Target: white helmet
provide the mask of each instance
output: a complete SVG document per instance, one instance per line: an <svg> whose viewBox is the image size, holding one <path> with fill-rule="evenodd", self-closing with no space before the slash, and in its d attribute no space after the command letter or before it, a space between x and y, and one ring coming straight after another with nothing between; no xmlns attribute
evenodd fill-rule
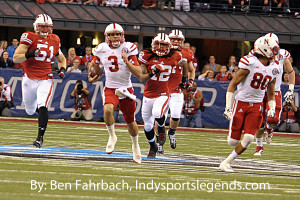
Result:
<svg viewBox="0 0 300 200"><path fill-rule="evenodd" d="M266 43L265 36L259 38L255 41L254 46L254 52L263 56L270 59L273 58L274 55L271 47L267 41Z"/></svg>
<svg viewBox="0 0 300 200"><path fill-rule="evenodd" d="M116 23L110 23L106 28L104 33L105 37L105 42L109 44L111 46L115 48L119 47L121 43L125 42L124 33L123 27ZM120 36L121 37L117 38L112 37L109 35L113 33L120 33Z"/></svg>
<svg viewBox="0 0 300 200"><path fill-rule="evenodd" d="M167 34L163 33L159 33L153 38L152 42L151 47L152 45L152 51L159 56L163 56L169 54L171 47L171 42ZM161 45L163 44L164 46Z"/></svg>
<svg viewBox="0 0 300 200"><path fill-rule="evenodd" d="M174 49L179 49L183 46L185 38L181 31L177 29L172 30L169 34L169 37L171 41L172 47ZM173 39L177 39L177 40L179 39L180 41L172 41Z"/></svg>
<svg viewBox="0 0 300 200"><path fill-rule="evenodd" d="M267 33L265 36L267 40L272 40L276 42L279 47L279 40L276 34L272 33Z"/></svg>
<svg viewBox="0 0 300 200"><path fill-rule="evenodd" d="M53 28L53 23L51 17L46 14L39 14L35 19L34 23L33 24L34 31L39 35L44 38L47 38L49 34L52 34Z"/></svg>

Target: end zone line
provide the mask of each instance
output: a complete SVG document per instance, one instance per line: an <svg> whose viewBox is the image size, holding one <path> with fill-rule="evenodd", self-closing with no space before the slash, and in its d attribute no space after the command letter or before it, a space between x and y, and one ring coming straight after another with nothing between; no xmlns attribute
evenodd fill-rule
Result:
<svg viewBox="0 0 300 200"><path fill-rule="evenodd" d="M91 126L102 127L106 127L105 123L103 122L83 122L69 121L49 120L48 124L63 124L76 125ZM221 133L226 134L227 134L228 130L223 129L219 129L199 128L177 127L179 128L175 129L179 131L198 132ZM38 121L37 119L19 118L0 117L0 121L19 122L33 123L37 123ZM285 133L273 132L274 136L285 137L293 137L300 138L300 133ZM115 127L122 128L127 128L127 125L123 124L117 124L116 122ZM138 128L142 129L144 125L138 125ZM167 126L166 129L168 129Z"/></svg>

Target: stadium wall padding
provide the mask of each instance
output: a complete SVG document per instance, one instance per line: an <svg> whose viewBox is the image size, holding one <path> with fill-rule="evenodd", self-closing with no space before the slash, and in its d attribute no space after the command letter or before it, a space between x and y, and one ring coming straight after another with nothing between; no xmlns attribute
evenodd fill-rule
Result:
<svg viewBox="0 0 300 200"><path fill-rule="evenodd" d="M98 82L92 84L87 81L87 72L81 73L66 73L65 79L60 79L54 71L53 88L53 97L48 106L50 118L69 119L74 109L74 99L70 99L70 95L73 90L77 79L82 80L85 87L90 91L94 120L99 120L102 115L103 117L102 95L102 91L104 87L105 77L104 75ZM224 118L223 114L225 106L225 101L226 91L229 83L225 82L197 81L199 90L203 92L205 105L206 108L204 113L202 113L202 121L206 127L219 127L221 128L228 127L229 121ZM0 76L4 77L5 83L11 86L14 100L15 107L12 110L12 116L28 117L25 111L24 105L22 102L22 93L21 88L22 74L22 70L18 69L0 69ZM135 93L137 97L137 101L136 120L142 122L141 111L141 106L144 90L144 84L139 82L139 81L136 77L132 76L132 80ZM295 88L295 105L299 106L299 100L300 86L296 85ZM286 85L281 88L283 96L288 89Z"/></svg>

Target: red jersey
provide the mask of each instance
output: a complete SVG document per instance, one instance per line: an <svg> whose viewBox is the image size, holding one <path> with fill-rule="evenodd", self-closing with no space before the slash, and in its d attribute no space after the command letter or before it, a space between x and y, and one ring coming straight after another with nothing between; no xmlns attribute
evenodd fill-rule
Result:
<svg viewBox="0 0 300 200"><path fill-rule="evenodd" d="M150 80L146 82L144 90L144 96L148 98L156 98L160 96L169 96L169 93L168 82L171 72L172 68L173 68L178 65L178 63L182 61L182 56L180 52L178 51L172 51L169 55L160 57L155 54L151 51L147 50L145 50L140 53L139 57L139 61L147 66L147 68L148 72L149 72L154 69L155 65L158 64L163 65L164 69L164 70L153 76Z"/></svg>
<svg viewBox="0 0 300 200"><path fill-rule="evenodd" d="M203 100L201 100L199 105L194 103L192 99L192 98L187 95L186 94L184 98L185 102L185 106L184 111L186 113L193 114L197 113L198 108L199 110L200 105L203 105L204 103L203 98L201 99ZM194 91L196 92L191 91L190 93L193 97L198 98L199 96L202 92L198 90Z"/></svg>
<svg viewBox="0 0 300 200"><path fill-rule="evenodd" d="M179 89L179 84L181 83L182 77L182 67L178 66L173 66L172 69L171 75L169 79L168 85L170 93L180 93L181 91L180 87ZM190 49L184 48L181 49L182 58L185 59L186 59L187 63L191 62L194 57L194 56L193 52Z"/></svg>
<svg viewBox="0 0 300 200"><path fill-rule="evenodd" d="M80 64L81 64L81 60L80 56L76 56L71 59L68 58L70 57L66 58L66 62L68 66L69 66L73 65L73 61L76 59L78 59Z"/></svg>
<svg viewBox="0 0 300 200"><path fill-rule="evenodd" d="M214 78L218 81L228 81L228 78L226 74L224 75L221 74L223 73L218 73L220 74L216 74L218 75Z"/></svg>
<svg viewBox="0 0 300 200"><path fill-rule="evenodd" d="M40 51L39 54L41 55L38 57L33 57L28 59L22 63L24 65L23 72L24 73L26 73L29 78L36 79L44 80L45 79L53 78L52 70L51 65L51 61L56 54L58 53L60 46L60 40L58 36L54 34L50 34L47 38L41 38L38 34L31 32L24 32L21 37L20 42L20 44L24 44L30 47L27 51L31 51L39 47Z"/></svg>
<svg viewBox="0 0 300 200"><path fill-rule="evenodd" d="M79 96L77 93L77 90L75 90L74 95L74 102L76 112L78 109L77 105L77 101L79 100L83 110L87 110L91 108L90 97L90 95L87 96L84 92L82 92L82 96L80 99Z"/></svg>
<svg viewBox="0 0 300 200"><path fill-rule="evenodd" d="M89 56L86 55L81 58L81 63L82 65L86 65L87 63L92 61L93 60L95 56L91 55Z"/></svg>

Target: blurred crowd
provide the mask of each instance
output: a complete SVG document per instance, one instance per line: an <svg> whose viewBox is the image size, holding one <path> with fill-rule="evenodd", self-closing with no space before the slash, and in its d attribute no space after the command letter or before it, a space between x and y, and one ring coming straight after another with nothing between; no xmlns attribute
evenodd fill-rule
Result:
<svg viewBox="0 0 300 200"><path fill-rule="evenodd" d="M196 72L196 79L206 81L231 81L235 75L238 69L238 63L240 58L236 57L233 52L226 63L218 63L215 55L211 55L208 57L202 57L201 60L195 56L193 61ZM93 52L92 54L93 47L85 42L79 46L75 47L71 47L67 49L65 47L61 47L62 51L65 55L67 63L67 72L78 73L87 72L87 64L94 59ZM19 39L13 38L10 45L7 40L0 40L0 68L22 68L22 65L13 63L13 56L15 51L19 44ZM296 84L300 84L300 69L298 69L299 65L297 67L293 61L292 55L289 59L294 69L296 76ZM184 47L189 49L196 55L197 48L189 43L185 43ZM58 71L57 62L54 58L52 61L52 67L53 71ZM286 73L284 73L282 79L283 80L282 84L288 84ZM139 46L137 42L134 43Z"/></svg>
<svg viewBox="0 0 300 200"><path fill-rule="evenodd" d="M241 12L252 13L273 14L277 14L278 16L289 15L293 15L296 17L300 17L300 2L297 0L23 0L26 1L35 1L41 4L48 3L55 3L76 4L89 5L104 6L123 7L127 7L131 9L137 9L141 8L148 9L155 9L153 8L172 10L194 11L215 12Z"/></svg>

